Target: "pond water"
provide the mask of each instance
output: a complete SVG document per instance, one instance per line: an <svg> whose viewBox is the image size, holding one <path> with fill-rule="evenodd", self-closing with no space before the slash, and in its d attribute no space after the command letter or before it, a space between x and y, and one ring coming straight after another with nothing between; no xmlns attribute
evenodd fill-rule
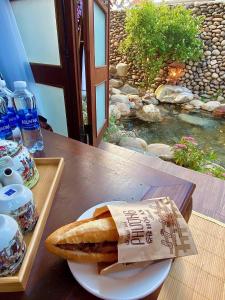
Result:
<svg viewBox="0 0 225 300"><path fill-rule="evenodd" d="M137 137L143 138L148 144L153 143L163 143L171 145L179 141L182 136L193 136L204 149L212 149L217 155L217 162L225 166L225 119L213 118L210 113L189 112L183 112L170 105L161 107L160 109L164 116L163 122L157 123L148 123L135 118L124 119L122 120L125 130L134 131Z"/></svg>

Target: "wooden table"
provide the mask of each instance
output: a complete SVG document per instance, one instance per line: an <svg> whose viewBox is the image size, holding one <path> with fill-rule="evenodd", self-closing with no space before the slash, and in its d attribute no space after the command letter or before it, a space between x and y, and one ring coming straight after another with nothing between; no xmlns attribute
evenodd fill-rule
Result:
<svg viewBox="0 0 225 300"><path fill-rule="evenodd" d="M47 252L44 245L44 241L49 234L57 228L74 220L87 209L96 204L101 202L117 200L138 201L152 197L169 196L174 200L184 216L188 220L191 210L192 204L192 200L191 196L195 187L192 183L153 169L125 159L107 152L49 132L44 131L45 150L41 157L54 156L63 156L65 159L65 168L61 180L61 184L53 203L36 257L25 292L13 293L0 293L0 300L42 300L46 299L51 300L98 299L84 290L75 280L69 270L67 262ZM158 291L153 295L146 297L146 299L156 299Z"/></svg>

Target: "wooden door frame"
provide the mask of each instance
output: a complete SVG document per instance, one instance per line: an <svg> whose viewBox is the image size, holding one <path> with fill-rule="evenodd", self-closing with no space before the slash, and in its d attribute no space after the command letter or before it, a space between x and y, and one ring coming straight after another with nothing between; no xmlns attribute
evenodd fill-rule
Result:
<svg viewBox="0 0 225 300"><path fill-rule="evenodd" d="M107 17L106 20L106 59L106 71L99 70L103 67L95 67L94 46L94 24L93 11L89 1L83 1L83 12L84 16L83 29L84 38L85 56L86 82L87 101L87 105L89 129L89 140L91 145L97 146L100 142L104 133L104 132L108 125L109 111L109 60L109 14L110 10L109 9L110 5L108 5L108 8L102 6L102 0L94 0L105 12ZM97 132L96 99L95 94L97 84L95 83L98 81L106 81L106 100L105 111L106 121L104 125L99 132ZM104 74L101 73L104 72Z"/></svg>
<svg viewBox="0 0 225 300"><path fill-rule="evenodd" d="M55 4L55 10L58 38L58 42L60 61L60 65L53 65L37 63L30 63L34 77L36 83L44 84L56 87L63 88L67 123L68 135L70 137L82 141L83 137L82 127L83 129L82 104L80 71L79 48L79 44L77 26L76 1L70 0L54 0ZM20 1L18 0L10 0L13 1Z"/></svg>

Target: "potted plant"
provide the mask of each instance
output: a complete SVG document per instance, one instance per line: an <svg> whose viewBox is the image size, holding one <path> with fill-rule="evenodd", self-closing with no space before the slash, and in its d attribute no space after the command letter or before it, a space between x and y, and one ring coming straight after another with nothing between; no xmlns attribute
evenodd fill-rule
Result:
<svg viewBox="0 0 225 300"><path fill-rule="evenodd" d="M190 11L181 5L175 6L171 6L164 4L158 5L150 1L142 1L127 11L125 26L126 37L120 46L121 51L128 54L129 59L143 68L146 74L146 80L148 84L152 83L159 72L162 69L170 63L183 63L188 60L196 61L200 59L203 53L203 43L199 36L203 19L200 17L194 17Z"/></svg>

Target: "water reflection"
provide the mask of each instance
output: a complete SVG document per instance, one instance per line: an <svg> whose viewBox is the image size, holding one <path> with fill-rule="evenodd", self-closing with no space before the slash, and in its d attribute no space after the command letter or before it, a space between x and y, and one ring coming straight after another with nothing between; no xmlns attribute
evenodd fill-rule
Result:
<svg viewBox="0 0 225 300"><path fill-rule="evenodd" d="M187 112L181 112L171 107L167 107L163 107L164 120L160 123L150 123L144 122L135 118L131 119L123 119L122 122L126 130L135 131L137 136L144 139L148 144L153 143L163 143L172 145L178 141L183 136L192 135L204 149L211 149L215 151L218 158L218 162L223 164L225 167L225 120L213 118L210 114L206 113L199 114L199 112L185 113Z"/></svg>

